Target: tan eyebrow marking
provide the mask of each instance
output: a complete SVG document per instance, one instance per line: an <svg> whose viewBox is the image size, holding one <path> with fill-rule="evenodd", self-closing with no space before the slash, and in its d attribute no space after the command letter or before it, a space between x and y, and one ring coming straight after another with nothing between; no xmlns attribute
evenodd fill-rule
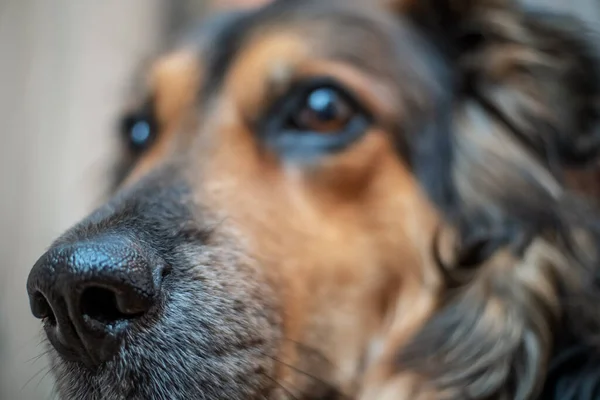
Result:
<svg viewBox="0 0 600 400"><path fill-rule="evenodd" d="M168 125L176 120L193 102L196 96L201 78L201 74L198 56L192 51L186 50L182 50L177 52L170 54L158 60L151 69L149 75L148 80L149 86L154 96L156 115L161 125Z"/></svg>
<svg viewBox="0 0 600 400"><path fill-rule="evenodd" d="M308 43L302 40L300 36L293 32L280 32L276 35L267 33L251 40L232 66L226 87L227 95L238 102L243 114L247 116L256 116L269 100L287 87L297 65L309 55Z"/></svg>
<svg viewBox="0 0 600 400"><path fill-rule="evenodd" d="M197 54L193 50L184 49L166 55L155 62L148 73L147 82L153 101L154 112L158 123L159 134L156 142L140 160L125 182L126 185L140 178L166 157L172 147L179 125L194 104L202 78L201 64Z"/></svg>

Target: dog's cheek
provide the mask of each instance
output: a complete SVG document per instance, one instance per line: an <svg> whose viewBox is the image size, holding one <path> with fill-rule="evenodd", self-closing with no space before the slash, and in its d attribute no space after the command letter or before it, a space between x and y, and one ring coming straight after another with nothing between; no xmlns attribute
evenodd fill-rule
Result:
<svg viewBox="0 0 600 400"><path fill-rule="evenodd" d="M369 400L373 399L382 400L438 400L446 398L446 394L427 388L423 385L423 380L421 377L409 375L402 375L386 381L377 386L372 386L366 391L360 395L359 400Z"/></svg>

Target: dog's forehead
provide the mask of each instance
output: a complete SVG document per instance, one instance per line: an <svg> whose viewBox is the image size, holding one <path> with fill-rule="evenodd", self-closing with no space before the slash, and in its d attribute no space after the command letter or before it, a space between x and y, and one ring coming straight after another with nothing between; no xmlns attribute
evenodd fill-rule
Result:
<svg viewBox="0 0 600 400"><path fill-rule="evenodd" d="M363 1L342 1L334 0L312 1L292 1L288 0L275 2L268 6L256 11L238 12L215 17L208 23L196 37L199 53L199 57L204 73L201 93L205 96L209 96L219 89L234 65L240 61L241 56L254 52L262 54L265 63L272 63L273 69L266 72L277 73L276 59L294 54L294 49L305 48L305 57L334 59L355 64L360 68L382 73L391 54L384 48L391 45L389 38L399 30L399 24L378 7L367 7ZM268 78L258 73L254 75L256 79ZM263 51L267 48L271 51Z"/></svg>
<svg viewBox="0 0 600 400"><path fill-rule="evenodd" d="M197 95L196 100L202 105L219 90L242 54L247 55L255 50L262 55L264 64L271 63L273 67L253 75L255 80L270 79L269 73L279 73L277 62L294 52L284 47L307 49L305 59L334 59L381 77L389 74L394 62L412 68L430 49L412 23L402 17L402 12L392 12L383 0L366 1L362 0L278 0L258 9L223 12L209 17L203 21L178 44L173 50L157 60L151 67L150 81L147 86L150 97L161 97L161 88L170 98L169 81L161 83L159 78L196 73L199 77L186 76L184 80L198 83L197 87L191 84ZM264 51L266 41L280 43L269 51ZM164 62L165 59L176 59L183 62ZM167 69L170 73L164 74L160 71ZM182 56L182 52L192 56Z"/></svg>

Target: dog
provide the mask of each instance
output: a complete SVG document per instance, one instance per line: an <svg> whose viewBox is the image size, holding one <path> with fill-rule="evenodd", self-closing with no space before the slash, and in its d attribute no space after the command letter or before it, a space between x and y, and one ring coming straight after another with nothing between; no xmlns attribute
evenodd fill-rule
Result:
<svg viewBox="0 0 600 400"><path fill-rule="evenodd" d="M113 197L58 239L33 267L27 283L32 313L43 321L57 393L61 399L291 399L429 400L600 399L598 220L594 186L582 185L598 157L600 142L600 69L592 38L575 19L527 9L512 0L280 0L255 10L232 11L212 17L153 63L144 76L143 93L119 123L123 145Z"/></svg>

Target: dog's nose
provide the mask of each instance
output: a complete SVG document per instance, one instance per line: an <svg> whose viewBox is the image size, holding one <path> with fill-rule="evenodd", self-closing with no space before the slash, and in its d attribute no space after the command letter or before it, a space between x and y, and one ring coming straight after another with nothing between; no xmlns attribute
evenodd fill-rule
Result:
<svg viewBox="0 0 600 400"><path fill-rule="evenodd" d="M63 357L93 366L109 359L116 352L122 332L151 309L157 299L163 267L157 261L152 262L130 241L117 235L100 238L54 247L40 258L31 271L27 284L31 310L35 317L43 319L48 339Z"/></svg>

